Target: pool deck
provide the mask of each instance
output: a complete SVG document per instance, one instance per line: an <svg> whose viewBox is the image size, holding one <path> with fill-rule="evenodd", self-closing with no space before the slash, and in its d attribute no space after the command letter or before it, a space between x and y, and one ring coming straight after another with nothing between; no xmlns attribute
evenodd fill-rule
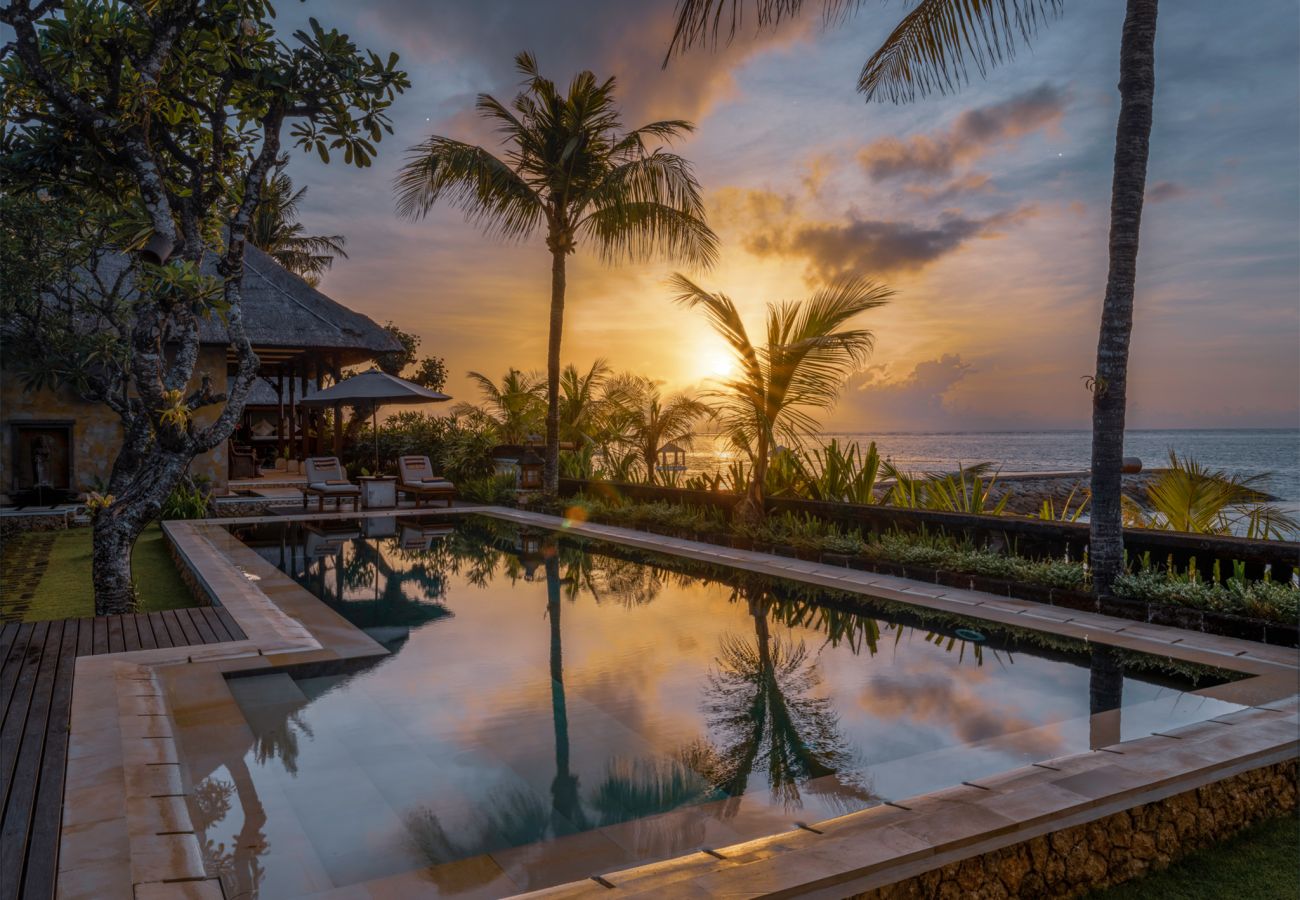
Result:
<svg viewBox="0 0 1300 900"><path fill-rule="evenodd" d="M342 518L481 513L501 519L798 581L1246 673L1250 677L1194 692L1243 705L1243 710L1191 726L1017 769L991 778L817 823L789 823L787 830L769 837L618 871L573 872L574 881L534 893L545 897L628 896L678 897L787 895L843 897L962 859L1300 755L1300 654L1295 650L1147 624L886 576L509 509L460 507L449 510L383 511ZM239 713L225 685L226 674L386 654L385 650L228 533L223 525L286 521L283 515L201 522L168 522L164 528L203 586L216 597L244 634L244 639L197 648L152 648L81 657L75 663L58 879L60 898L221 898L220 884L208 877L184 797L190 786L177 750L177 736L195 730L217 744ZM333 900L404 895L439 896L419 871L312 895ZM506 876L458 896L496 896L513 892ZM306 520L339 519L331 513L303 515Z"/></svg>
<svg viewBox="0 0 1300 900"><path fill-rule="evenodd" d="M45 898L54 896L60 817L63 801L74 668L77 657L241 640L246 635L221 607L201 607L163 612L9 624L0 629L0 707L3 713L0 731L4 764L3 818L0 822L0 898Z"/></svg>

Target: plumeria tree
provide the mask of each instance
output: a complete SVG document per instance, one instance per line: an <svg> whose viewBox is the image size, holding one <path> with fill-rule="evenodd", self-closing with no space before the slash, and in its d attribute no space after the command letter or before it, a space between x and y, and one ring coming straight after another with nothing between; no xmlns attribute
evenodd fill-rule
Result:
<svg viewBox="0 0 1300 900"><path fill-rule="evenodd" d="M11 0L0 6L0 21L13 32L0 60L0 111L6 124L0 145L0 161L8 191L38 193L52 204L96 210L111 227L109 248L125 251L120 303L90 312L108 318L87 329L84 302L58 285L41 285L12 301L5 318L21 335L5 351L46 357L59 381L117 413L125 435L94 523L93 571L97 614L121 613L133 607L130 555L133 543L196 456L223 444L239 420L259 364L245 331L242 307L243 253L264 186L281 154L286 127L291 145L365 168L389 125L387 108L409 83L394 54L384 59L314 21L286 41L275 35L272 6L265 0L161 0L149 3L111 3L92 0ZM222 320L235 364L224 391L215 390L209 373L198 372L200 320L215 316ZM215 278L200 268L206 258L216 258ZM216 414L202 424L198 413L208 407Z"/></svg>
<svg viewBox="0 0 1300 900"><path fill-rule="evenodd" d="M561 353L568 258L581 245L590 246L607 264L663 256L690 265L710 266L716 257L717 238L705 223L703 197L689 161L660 147L649 147L691 133L693 126L684 120L664 120L625 131L615 101L616 80L600 80L588 70L577 74L564 92L542 75L532 55L523 52L515 59L525 87L509 106L486 93L478 97L477 110L504 134L505 153L500 156L483 147L436 135L414 148L396 183L398 214L422 218L442 199L458 207L488 233L522 241L542 232L552 259L546 390L544 490L553 494L558 491L559 459Z"/></svg>

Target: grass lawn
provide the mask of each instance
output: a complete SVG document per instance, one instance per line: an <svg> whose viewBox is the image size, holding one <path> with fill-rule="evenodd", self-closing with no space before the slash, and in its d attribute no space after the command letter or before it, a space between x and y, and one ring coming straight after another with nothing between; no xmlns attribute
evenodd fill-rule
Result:
<svg viewBox="0 0 1300 900"><path fill-rule="evenodd" d="M1096 900L1219 900L1223 898L1240 898L1244 900L1293 900L1300 895L1300 816L1292 814L1257 824L1224 843L1191 855L1168 869L1090 896Z"/></svg>
<svg viewBox="0 0 1300 900"><path fill-rule="evenodd" d="M63 531L28 533L5 539L3 551L3 566L0 570L0 617L5 621L31 621L94 616L91 569L92 551L90 528L76 528ZM196 606L195 598L176 570L160 526L153 523L139 538L133 552L133 576L139 592L140 611L144 612ZM21 572L20 567L38 565L43 558L48 561L42 570Z"/></svg>

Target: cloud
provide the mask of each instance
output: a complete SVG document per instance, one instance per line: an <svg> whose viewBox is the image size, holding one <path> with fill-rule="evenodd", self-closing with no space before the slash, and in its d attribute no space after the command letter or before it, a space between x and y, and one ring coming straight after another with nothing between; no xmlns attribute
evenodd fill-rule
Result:
<svg viewBox="0 0 1300 900"><path fill-rule="evenodd" d="M849 380L834 413L835 420L884 430L907 429L942 429L952 425L954 414L949 405L949 393L974 370L957 354L945 354L938 358L917 363L909 373L900 377L892 377L888 367L883 365L871 366Z"/></svg>
<svg viewBox="0 0 1300 900"><path fill-rule="evenodd" d="M1156 182L1146 189L1144 198L1153 203L1160 203L1186 195L1189 191L1185 186L1179 183L1165 180Z"/></svg>
<svg viewBox="0 0 1300 900"><path fill-rule="evenodd" d="M369 7L365 18L399 44L405 62L454 63L464 72L459 77L473 85L465 100L472 103L472 92L482 90L506 99L515 92L519 79L511 64L516 53L530 49L537 57L543 72L563 88L572 74L588 68L602 78L613 75L619 79L618 99L628 125L659 117L701 119L714 105L736 93L735 72L745 61L775 47L787 46L802 39L813 30L812 16L710 51L703 49L673 58L667 67L662 66L674 23L672 5L613 3L603 0L550 0L546 3L485 0L470 4L460 0L392 0Z"/></svg>
<svg viewBox="0 0 1300 900"><path fill-rule="evenodd" d="M947 130L931 135L916 135L905 140L889 136L875 141L858 152L858 161L869 176L878 181L893 178L950 176L957 164L982 157L993 145L1057 125L1063 116L1067 95L1062 89L1044 82L1037 87L999 102L967 111L961 114Z"/></svg>
<svg viewBox="0 0 1300 900"><path fill-rule="evenodd" d="M988 174L972 172L955 178L937 187L924 183L906 185L905 189L927 201L938 202L949 200L959 196L993 192L997 191Z"/></svg>
<svg viewBox="0 0 1300 900"><path fill-rule="evenodd" d="M969 217L958 211L944 212L935 223L927 225L904 221L865 219L853 215L845 222L802 221L770 222L747 234L741 241L746 250L759 257L803 258L807 264L806 276L809 281L826 280L848 275L882 276L890 273L919 270L955 251L971 239L998 237L1001 229L1034 214L1031 207L1023 207L983 217Z"/></svg>

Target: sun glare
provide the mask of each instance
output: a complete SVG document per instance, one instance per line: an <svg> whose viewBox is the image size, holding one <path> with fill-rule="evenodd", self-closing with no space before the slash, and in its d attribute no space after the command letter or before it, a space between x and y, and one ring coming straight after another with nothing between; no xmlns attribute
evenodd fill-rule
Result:
<svg viewBox="0 0 1300 900"><path fill-rule="evenodd" d="M723 351L713 350L701 354L700 361L702 373L707 377L714 378L726 378L731 376L735 369L734 361L730 354Z"/></svg>

